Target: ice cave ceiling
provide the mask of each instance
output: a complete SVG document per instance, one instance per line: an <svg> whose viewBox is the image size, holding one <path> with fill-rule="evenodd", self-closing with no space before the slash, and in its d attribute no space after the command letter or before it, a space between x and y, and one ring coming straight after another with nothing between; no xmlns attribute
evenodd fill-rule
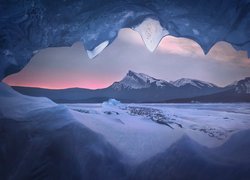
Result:
<svg viewBox="0 0 250 180"><path fill-rule="evenodd" d="M132 28L141 34L147 48L151 51L155 49L163 36L170 35L189 38L195 41L201 46L206 54L214 44L219 41L225 41L230 43L238 50L246 50L250 56L250 0L54 0L1 0L0 5L0 76L1 79L10 74L17 72L23 68L37 51L48 47L69 46L78 41L82 41L90 59L99 53L116 38L118 31L122 28Z"/></svg>

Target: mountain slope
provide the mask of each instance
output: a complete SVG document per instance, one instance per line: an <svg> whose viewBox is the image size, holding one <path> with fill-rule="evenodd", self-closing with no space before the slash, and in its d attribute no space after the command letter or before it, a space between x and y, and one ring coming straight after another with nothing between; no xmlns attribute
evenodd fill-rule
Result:
<svg viewBox="0 0 250 180"><path fill-rule="evenodd" d="M142 73L137 73L129 70L125 77L121 81L115 82L110 86L106 88L94 90L78 88L73 88L57 90L53 90L37 88L21 87L13 87L14 89L23 94L33 96L44 96L49 98L58 103L99 103L110 98L114 98L124 102L182 102L201 101L222 102L226 101L231 102L238 102L245 101L247 95L242 95L242 92L250 92L250 78L246 78L245 81L239 81L235 84L225 87L219 87L211 83L198 80L184 78L171 82L164 81L166 80L157 79Z"/></svg>
<svg viewBox="0 0 250 180"><path fill-rule="evenodd" d="M185 98L175 99L164 101L167 102L177 102L181 103L194 102L250 102L250 78L248 77L235 83L225 87L225 91L209 95L193 97L191 98Z"/></svg>
<svg viewBox="0 0 250 180"><path fill-rule="evenodd" d="M235 92L239 94L250 94L250 77L248 77L242 80L238 81L235 87Z"/></svg>
<svg viewBox="0 0 250 180"><path fill-rule="evenodd" d="M216 88L217 86L211 83L208 83L203 81L191 79L186 78L182 78L180 79L175 81L171 81L172 84L177 87L181 87L183 86L190 85L194 86L198 88L205 88L203 87L210 88Z"/></svg>
<svg viewBox="0 0 250 180"><path fill-rule="evenodd" d="M173 85L164 80L157 79L142 73L137 73L130 70L122 80L118 82L113 83L110 87L117 90L120 90L124 88L129 89L138 89L149 88L153 86L160 87L173 86Z"/></svg>
<svg viewBox="0 0 250 180"><path fill-rule="evenodd" d="M94 97L96 93L92 90L79 88L59 89L58 90L52 89L37 88L29 87L15 87L14 85L13 89L14 89L20 93L31 96L42 96L47 97L51 99L56 101L62 99L66 100L66 99L74 101L77 100L82 99L89 98L93 96Z"/></svg>
<svg viewBox="0 0 250 180"><path fill-rule="evenodd" d="M173 82L168 82L164 80L158 79L152 77L142 73L137 73L130 70L126 75L121 81L113 83L110 87L106 88L110 91L112 91L113 98L122 99L128 99L134 102L157 102L162 101L168 99L180 98L211 94L217 92L221 91L222 89L212 84L197 80L190 80L191 83L188 83L178 86Z"/></svg>

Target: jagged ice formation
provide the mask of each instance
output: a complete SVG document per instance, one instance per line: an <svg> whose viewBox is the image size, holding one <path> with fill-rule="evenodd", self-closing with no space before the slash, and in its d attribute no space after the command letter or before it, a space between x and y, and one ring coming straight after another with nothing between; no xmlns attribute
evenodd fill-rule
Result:
<svg viewBox="0 0 250 180"><path fill-rule="evenodd" d="M250 0L213 0L209 1L203 0L100 0L59 0L55 1L47 0L3 0L0 4L0 78L2 79L9 74L16 73L24 67L35 53L44 48L59 46L69 46L78 41L82 41L87 52L90 58L94 58L99 53L115 39L118 33L121 28L131 28L140 33L148 49L152 51L156 48L162 37L170 35L189 38L195 41L201 46L206 54L214 44L219 41L225 41L229 43L238 50L246 50L250 54Z"/></svg>

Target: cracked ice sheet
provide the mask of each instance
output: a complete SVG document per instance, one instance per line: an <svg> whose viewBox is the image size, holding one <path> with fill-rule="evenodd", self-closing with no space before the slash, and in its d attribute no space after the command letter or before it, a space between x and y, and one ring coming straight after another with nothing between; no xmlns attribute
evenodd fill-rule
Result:
<svg viewBox="0 0 250 180"><path fill-rule="evenodd" d="M178 128L174 131L170 128L156 123L144 117L132 116L129 115L126 110L122 110L117 108L104 108L95 104L94 106L88 105L68 105L71 109L81 108L83 109L98 112L94 114L88 113L80 113L75 111L71 111L79 121L89 128L98 133L102 134L105 138L109 142L125 155L126 161L137 164L149 158L158 153L162 152L173 143L181 137L183 133ZM114 113L110 115L103 113L108 111L113 112L118 112L119 114Z"/></svg>
<svg viewBox="0 0 250 180"><path fill-rule="evenodd" d="M183 126L182 128L176 126L172 129L164 125L158 124L147 118L142 116L133 116L129 115L127 110L121 109L114 107L111 108L103 107L99 104L72 104L68 106L72 109L81 109L88 110L89 113L72 112L79 121L91 129L101 134L113 145L126 155L126 158L130 159L132 163L139 163L149 158L158 153L162 152L177 140L184 134L188 134L187 135L201 144L208 147L214 147L222 144L234 133L238 131L250 128L250 114L248 113L250 106L249 104L187 104L183 105L179 104L171 105L163 104L159 105L153 104L129 104L130 107L149 107L155 109L160 109L171 121L175 121ZM209 136L209 134L215 135L213 137ZM110 114L103 113L105 112L110 112Z"/></svg>
<svg viewBox="0 0 250 180"><path fill-rule="evenodd" d="M164 112L166 116L173 119L177 122L183 125L187 134L193 139L202 144L209 147L213 147L215 145L219 145L226 141L233 133L246 129L250 129L250 103L233 103L231 104L176 104L154 105L149 105L160 109Z"/></svg>

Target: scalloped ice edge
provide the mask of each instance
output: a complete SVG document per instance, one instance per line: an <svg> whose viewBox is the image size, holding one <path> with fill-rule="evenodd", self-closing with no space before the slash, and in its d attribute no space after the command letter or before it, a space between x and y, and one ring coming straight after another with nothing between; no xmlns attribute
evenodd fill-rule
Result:
<svg viewBox="0 0 250 180"><path fill-rule="evenodd" d="M109 45L109 41L105 41L101 43L92 50L90 51L91 50L87 50L87 54L90 59L93 59L94 58L99 54Z"/></svg>
<svg viewBox="0 0 250 180"><path fill-rule="evenodd" d="M139 33L147 49L151 52L152 52L157 48L163 37L164 37L170 34L169 33L166 29L161 26L159 21L151 18L145 18L143 22L136 26L132 28L131 29ZM99 54L109 45L109 41L107 40L105 41L104 41L91 50L86 50L87 54L90 59L93 59Z"/></svg>
<svg viewBox="0 0 250 180"><path fill-rule="evenodd" d="M204 44L200 42L197 38L193 37L178 36L172 35L170 33L166 28L162 27L159 21L155 19L148 17L147 17L139 24L135 26L129 28L131 29L138 33L141 37L146 47L150 52L154 52L157 48L161 41L164 37L170 35L174 37L182 38L186 38L192 40L198 44L201 48L203 52L206 56L209 52L216 43L221 42L219 41L214 41L213 43L209 44ZM99 54L107 47L111 44L113 40L111 41L107 40L102 42L93 49L91 50L86 50L87 54L90 59L93 59ZM237 46L229 42L227 43L231 44L234 49L238 51L241 49L236 47ZM250 56L250 52L249 52L245 50L247 53L249 59ZM192 33L196 34L196 31ZM193 31L195 30L194 28ZM228 41L223 41L226 42Z"/></svg>
<svg viewBox="0 0 250 180"><path fill-rule="evenodd" d="M89 51L89 55L93 58L100 53L106 47L104 42L108 41L110 45L115 39L120 29L125 28L129 28L134 29L142 23L145 19L150 18L159 21L161 26L170 33L167 33L174 37L187 38L195 41L203 50L204 54L208 53L211 48L218 42L222 41L230 43L236 51L247 51L250 57L250 44L248 26L250 18L249 4L249 0L233 1L223 0L219 2L215 0L209 2L202 0L197 4L196 0L185 2L181 0L171 1L165 1L153 0L146 4L143 0L135 0L121 1L111 0L107 3L100 0L88 3L76 0L72 2L60 2L54 1L51 4L46 1L41 1L31 4L25 1L18 1L14 3L7 1L0 7L3 17L0 18L1 22L1 35L3 43L0 49L0 76L1 80L8 75L19 72L30 60L35 53L34 51L50 47L58 47L69 46L79 41L83 42L84 49ZM155 47L151 45L147 47L152 51ZM63 13L70 10L70 13ZM97 2L101 6L96 6Z"/></svg>
<svg viewBox="0 0 250 180"><path fill-rule="evenodd" d="M145 45L150 52L152 52L157 48L163 37L164 37L170 34L169 33L165 28L163 28L158 20L155 20L151 18L146 18L142 23L132 29L139 33Z"/></svg>

